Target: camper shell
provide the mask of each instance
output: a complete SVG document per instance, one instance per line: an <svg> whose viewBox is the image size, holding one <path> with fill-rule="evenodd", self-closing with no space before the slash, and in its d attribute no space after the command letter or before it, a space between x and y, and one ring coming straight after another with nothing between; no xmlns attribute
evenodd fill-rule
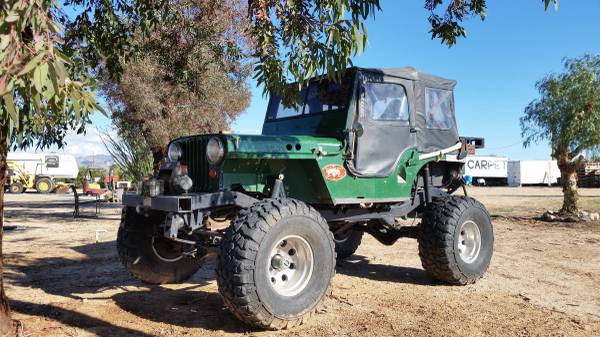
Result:
<svg viewBox="0 0 600 337"><path fill-rule="evenodd" d="M17 162L21 165L31 174L39 176L51 177L55 179L76 179L79 171L77 162L74 156L65 154L45 153L8 152L7 161Z"/></svg>

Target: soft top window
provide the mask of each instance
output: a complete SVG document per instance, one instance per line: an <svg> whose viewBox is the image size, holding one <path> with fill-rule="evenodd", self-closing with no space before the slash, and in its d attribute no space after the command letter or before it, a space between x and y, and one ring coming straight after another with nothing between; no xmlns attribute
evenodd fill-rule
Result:
<svg viewBox="0 0 600 337"><path fill-rule="evenodd" d="M303 88L300 93L302 101L298 104L286 107L279 96L272 96L269 106L267 116L267 120L271 120L332 111L346 108L351 94L352 84L352 78L351 74L347 74L340 83L332 82L326 79L311 82L308 87Z"/></svg>
<svg viewBox="0 0 600 337"><path fill-rule="evenodd" d="M387 83L378 83L370 82L366 84L365 91L366 102L365 109L368 116L371 120L390 121L399 121L408 122L409 118L409 107L405 87L399 84Z"/></svg>
<svg viewBox="0 0 600 337"><path fill-rule="evenodd" d="M452 105L452 91L432 88L425 88L425 97L426 119L426 127L430 129L442 129L444 130L449 129L453 126Z"/></svg>

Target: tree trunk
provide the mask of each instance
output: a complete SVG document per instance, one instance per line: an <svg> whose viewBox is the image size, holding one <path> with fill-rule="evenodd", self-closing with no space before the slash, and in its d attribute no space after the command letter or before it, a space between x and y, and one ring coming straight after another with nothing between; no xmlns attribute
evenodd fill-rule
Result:
<svg viewBox="0 0 600 337"><path fill-rule="evenodd" d="M558 164L561 174L561 183L563 194L563 204L560 213L563 214L572 214L577 215L578 211L578 207L577 203L578 199L576 167L570 160L566 151L562 151L558 159Z"/></svg>
<svg viewBox="0 0 600 337"><path fill-rule="evenodd" d="M4 209L4 187L7 179L6 174L7 169L6 160L8 149L8 144L7 135L3 126L0 130L0 335L4 336L12 331L12 324L9 303L4 289L3 276L3 260L2 247L3 231Z"/></svg>

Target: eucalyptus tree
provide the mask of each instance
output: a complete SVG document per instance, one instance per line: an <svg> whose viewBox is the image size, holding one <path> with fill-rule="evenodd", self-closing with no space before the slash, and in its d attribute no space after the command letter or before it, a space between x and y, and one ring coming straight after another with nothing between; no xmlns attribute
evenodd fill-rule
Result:
<svg viewBox="0 0 600 337"><path fill-rule="evenodd" d="M600 144L600 56L586 55L578 58L564 60L564 71L559 74L550 74L536 83L536 87L539 92L540 97L529 103L525 110L525 114L520 120L525 147L541 141L548 141L552 151L552 157L556 159L561 173L561 183L564 197L560 212L564 214L578 214L577 171L584 163L583 151L597 149Z"/></svg>
<svg viewBox="0 0 600 337"><path fill-rule="evenodd" d="M74 24L59 7L57 1L43 0L21 0L17 1L4 1L0 6L0 113L2 117L0 121L0 187L5 185L7 168L6 163L7 153L10 148L26 148L31 147L46 148L54 144L63 146L67 131L72 130L81 133L85 132L85 125L89 123L91 113L103 110L96 101L93 92L96 83L91 75L89 59L85 58L82 52L84 44L89 50L94 43L101 42L111 45L113 53L123 54L127 44L118 39L101 41L76 39L71 32L65 33L64 26L83 27L80 31L85 31L85 25ZM3 261L0 254L0 336L11 331L10 309L3 285ZM83 5L82 13L90 13L100 1L75 1L67 4ZM4 188L0 188L0 253L2 248ZM102 28L114 33L109 26ZM136 22L145 22L143 17Z"/></svg>

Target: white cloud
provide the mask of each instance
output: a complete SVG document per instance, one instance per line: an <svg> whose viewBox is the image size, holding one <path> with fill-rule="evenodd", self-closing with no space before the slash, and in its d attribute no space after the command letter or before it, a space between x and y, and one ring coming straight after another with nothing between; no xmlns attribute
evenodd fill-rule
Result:
<svg viewBox="0 0 600 337"><path fill-rule="evenodd" d="M74 156L79 157L94 155L109 155L101 139L101 134L105 133L104 131L100 131L94 127L88 127L86 134L78 134L74 131L68 131L64 140L66 144L61 150L56 146L52 146L48 149L43 151L37 150L34 148L26 149L25 152L49 152L74 155ZM115 137L116 133L113 131L108 132Z"/></svg>

